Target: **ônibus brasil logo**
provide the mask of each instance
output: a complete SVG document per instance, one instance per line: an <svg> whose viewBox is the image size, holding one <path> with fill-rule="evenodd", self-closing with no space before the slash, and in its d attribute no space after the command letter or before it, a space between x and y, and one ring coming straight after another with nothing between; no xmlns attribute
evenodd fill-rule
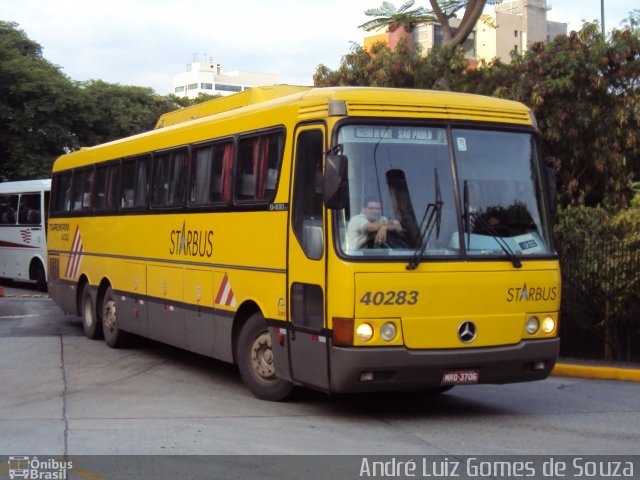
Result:
<svg viewBox="0 0 640 480"><path fill-rule="evenodd" d="M19 478L37 480L66 480L68 477L68 470L73 469L73 462L50 458L42 460L35 456L32 458L28 456L10 456L8 460L9 468L9 478L13 480Z"/></svg>

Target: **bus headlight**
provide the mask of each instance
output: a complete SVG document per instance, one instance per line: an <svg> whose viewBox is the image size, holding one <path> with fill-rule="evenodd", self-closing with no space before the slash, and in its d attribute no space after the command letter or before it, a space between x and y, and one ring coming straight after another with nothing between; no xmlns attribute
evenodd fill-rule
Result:
<svg viewBox="0 0 640 480"><path fill-rule="evenodd" d="M550 334L554 331L556 327L556 323L554 318L550 316L548 316L543 319L541 330L546 334Z"/></svg>
<svg viewBox="0 0 640 480"><path fill-rule="evenodd" d="M538 318L534 316L533 316L528 319L526 323L526 327L525 327L528 334L533 335L537 333L540 327L540 324Z"/></svg>
<svg viewBox="0 0 640 480"><path fill-rule="evenodd" d="M370 341L373 336L374 331L372 326L368 323L362 323L358 325L356 331L356 335L359 340L363 342Z"/></svg>
<svg viewBox="0 0 640 480"><path fill-rule="evenodd" d="M383 324L380 331L380 335L383 340L389 342L394 340L397 334L397 329L394 323L390 322L386 322L388 323Z"/></svg>

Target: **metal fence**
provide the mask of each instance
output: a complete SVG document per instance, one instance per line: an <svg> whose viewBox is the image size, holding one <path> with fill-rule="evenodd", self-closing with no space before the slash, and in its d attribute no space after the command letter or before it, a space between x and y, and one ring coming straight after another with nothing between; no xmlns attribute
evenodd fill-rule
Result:
<svg viewBox="0 0 640 480"><path fill-rule="evenodd" d="M585 244L578 248L574 245L559 245L560 258L562 271L562 295L560 335L562 339L561 354L567 356L627 361L640 361L640 248L639 244L631 245L615 239L601 240L590 242L585 239Z"/></svg>

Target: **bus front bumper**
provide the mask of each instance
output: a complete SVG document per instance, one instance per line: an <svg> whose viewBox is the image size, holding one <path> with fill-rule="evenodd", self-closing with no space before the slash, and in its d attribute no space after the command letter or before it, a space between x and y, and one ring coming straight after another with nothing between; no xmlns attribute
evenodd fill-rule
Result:
<svg viewBox="0 0 640 480"><path fill-rule="evenodd" d="M336 393L436 389L449 383L442 383L446 373L455 372L471 372L473 383L488 384L497 384L541 380L549 376L558 356L560 342L559 338L523 341L515 345L485 348L475 348L448 350L411 350L403 347L379 348L331 347L331 391ZM461 383L471 383L463 379ZM477 373L477 382L474 377Z"/></svg>

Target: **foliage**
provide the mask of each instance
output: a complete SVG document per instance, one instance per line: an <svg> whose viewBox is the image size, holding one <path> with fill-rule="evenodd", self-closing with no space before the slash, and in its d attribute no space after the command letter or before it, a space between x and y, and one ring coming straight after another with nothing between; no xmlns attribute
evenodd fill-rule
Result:
<svg viewBox="0 0 640 480"><path fill-rule="evenodd" d="M535 113L546 148L558 159L558 188L561 204L596 205L603 203L620 208L626 205L632 195L631 180L640 177L640 30L627 28L613 31L608 39L603 38L595 24L585 24L581 31L557 37L548 44L536 43L523 55L514 55L509 65L498 60L472 68L466 63L459 49L433 48L426 56L400 48L393 52L381 44L368 51L356 46L345 56L336 72L319 65L314 78L316 86L343 85L373 85L377 86L442 89L483 94L517 100L530 106Z"/></svg>
<svg viewBox="0 0 640 480"><path fill-rule="evenodd" d="M344 56L338 69L334 72L323 65L318 66L314 78L315 86L373 86L405 88L450 89L452 84L458 85L467 68L461 49L437 48L433 49L424 56L418 51L411 51L401 42L396 49L392 50L380 43L375 44L369 51L354 43L351 52Z"/></svg>
<svg viewBox="0 0 640 480"><path fill-rule="evenodd" d="M640 210L637 205L628 211L613 214L602 207L568 206L557 213L555 232L561 259L563 276L562 315L566 340L570 343L577 335L576 328L586 330L601 341L605 359L630 360L634 354L632 345L637 344L635 340L640 339L640 242L638 235L640 224ZM579 345L579 351L584 352L584 346ZM636 347L635 355L640 355Z"/></svg>
<svg viewBox="0 0 640 480"><path fill-rule="evenodd" d="M568 36L559 36L547 44L538 43L522 56L514 56L511 65L504 67L512 81L510 86L503 84L493 94L504 95L530 105L538 118L543 138L561 162L559 173L563 203L595 205L605 201L620 206L626 205L632 193L630 186L633 175L640 173L637 165L640 155L640 32L627 29L613 31L609 40L605 40L599 32L596 24L586 24L580 32L573 32Z"/></svg>
<svg viewBox="0 0 640 480"><path fill-rule="evenodd" d="M18 179L48 176L54 159L75 143L71 130L74 113L78 108L78 102L71 81L61 73L59 68L43 58L41 46L27 38L26 34L13 23L0 21L0 179Z"/></svg>
<svg viewBox="0 0 640 480"><path fill-rule="evenodd" d="M375 18L366 22L358 27L367 31L380 30L387 27L391 33L401 27L408 32L413 31L417 25L435 20L433 16L428 14L424 7L420 7L410 10L413 6L416 0L409 0L398 8L388 1L384 1L381 7L366 10L364 14Z"/></svg>
<svg viewBox="0 0 640 480"><path fill-rule="evenodd" d="M175 104L167 97L157 96L152 89L135 86L123 86L116 84L111 84L98 80L79 83L77 89L82 107L75 130L79 144L85 146L91 146L153 129L157 120L160 115L176 108Z"/></svg>
<svg viewBox="0 0 640 480"><path fill-rule="evenodd" d="M215 98L210 95L201 95L196 99L179 98L173 95L159 96L149 88L111 84L98 80L83 82L72 82L58 68L44 59L41 46L28 38L14 23L0 21L0 181L46 177L50 175L53 162L59 155L83 146L90 146L150 130L161 114Z"/></svg>

